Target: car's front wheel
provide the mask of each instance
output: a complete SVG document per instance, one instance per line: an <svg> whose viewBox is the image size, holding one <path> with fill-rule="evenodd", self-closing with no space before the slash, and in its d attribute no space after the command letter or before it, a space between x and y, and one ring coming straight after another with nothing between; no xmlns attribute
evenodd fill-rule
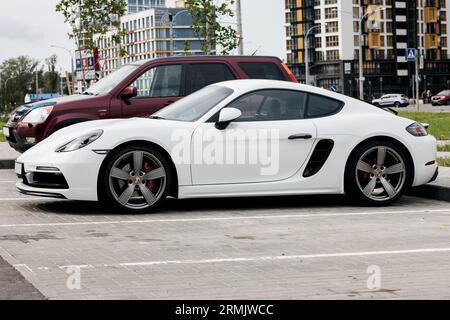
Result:
<svg viewBox="0 0 450 320"><path fill-rule="evenodd" d="M356 200L370 205L388 205L398 200L412 183L413 175L413 167L405 150L396 144L389 141L378 140L374 140L358 147L353 153L347 166L346 175L346 191L347 195Z"/></svg>
<svg viewBox="0 0 450 320"><path fill-rule="evenodd" d="M99 188L99 193L101 200L110 205L115 209L122 210L134 213L142 213L152 211L161 204L167 196L171 186L171 167L165 155L155 148L144 145L131 145L116 151L108 158L102 172Z"/></svg>

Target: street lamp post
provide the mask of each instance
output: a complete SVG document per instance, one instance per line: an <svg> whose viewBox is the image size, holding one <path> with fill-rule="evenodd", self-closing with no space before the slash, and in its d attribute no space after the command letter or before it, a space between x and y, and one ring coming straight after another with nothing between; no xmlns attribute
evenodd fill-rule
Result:
<svg viewBox="0 0 450 320"><path fill-rule="evenodd" d="M72 53L72 51L64 47L55 45L51 45L50 47L55 48L66 50L69 53L71 62L71 69L72 79L71 84L72 90L71 90L73 94L75 91L75 82L74 65L74 59Z"/></svg>
<svg viewBox="0 0 450 320"><path fill-rule="evenodd" d="M237 32L239 36L239 48L238 46L239 55L244 55L243 29L242 26L242 13L241 0L237 0L236 4L236 8L237 28Z"/></svg>
<svg viewBox="0 0 450 320"><path fill-rule="evenodd" d="M170 55L173 56L174 54L174 22L177 16L182 13L187 12L189 12L190 11L186 9L178 12L173 16L170 22Z"/></svg>
<svg viewBox="0 0 450 320"><path fill-rule="evenodd" d="M310 83L310 79L309 60L309 43L308 41L310 33L316 28L322 27L322 25L315 25L308 30L305 37L305 84L309 85Z"/></svg>
<svg viewBox="0 0 450 320"><path fill-rule="evenodd" d="M363 35L363 27L362 29L363 20L370 15L377 13L386 9L385 7L369 12L365 13L367 14L362 15L362 6L361 8L361 17L359 21L359 42L360 46L359 51L359 96L360 100L364 100L364 85L363 64L363 48L364 44Z"/></svg>

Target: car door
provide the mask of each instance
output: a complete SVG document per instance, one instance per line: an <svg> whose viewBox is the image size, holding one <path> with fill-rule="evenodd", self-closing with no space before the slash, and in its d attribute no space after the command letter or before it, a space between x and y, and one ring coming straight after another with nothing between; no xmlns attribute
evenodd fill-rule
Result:
<svg viewBox="0 0 450 320"><path fill-rule="evenodd" d="M122 100L122 113L125 118L148 115L152 114L180 99L184 94L184 64L166 64L151 67L138 76L130 85L137 88L137 96L127 100Z"/></svg>
<svg viewBox="0 0 450 320"><path fill-rule="evenodd" d="M386 95L382 97L381 97L380 101L380 105L385 106L389 104L389 101L391 96L390 95Z"/></svg>
<svg viewBox="0 0 450 320"><path fill-rule="evenodd" d="M219 113L208 121L198 126L194 132L191 145L192 161L192 177L194 185L230 184L239 183L259 183L283 180L295 175L306 161L310 153L317 135L317 131L313 122L303 118L307 94L299 91L281 90L261 90L244 95L227 106L238 109L243 113L224 130L217 129L215 125L219 117Z"/></svg>
<svg viewBox="0 0 450 320"><path fill-rule="evenodd" d="M191 63L186 65L186 79L188 79L186 87L187 95L197 91L209 85L216 83L225 81L234 80L237 78L228 65L224 63L218 62L205 62L201 63Z"/></svg>

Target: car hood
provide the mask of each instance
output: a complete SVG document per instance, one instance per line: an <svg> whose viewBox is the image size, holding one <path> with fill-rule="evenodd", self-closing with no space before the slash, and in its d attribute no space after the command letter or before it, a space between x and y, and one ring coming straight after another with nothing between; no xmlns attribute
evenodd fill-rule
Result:
<svg viewBox="0 0 450 320"><path fill-rule="evenodd" d="M33 153L39 154L43 152L52 152L62 145L85 134L98 130L103 130L102 136L97 140L85 148L95 150L99 149L104 150L110 150L125 142L132 141L150 141L159 144L164 148L171 139L172 133L176 130L188 130L185 132L192 132L196 123L144 118L131 118L129 119L121 119L99 120L85 122L73 125L62 129L56 132L24 153L23 156L28 156Z"/></svg>
<svg viewBox="0 0 450 320"><path fill-rule="evenodd" d="M98 98L98 96L86 95L72 95L70 96L66 96L45 100L27 104L22 105L13 110L9 116L8 123L13 123L18 122L21 118L27 114L32 110L36 108L48 106L54 106L56 107L64 103L68 103L78 101L85 101L93 99Z"/></svg>

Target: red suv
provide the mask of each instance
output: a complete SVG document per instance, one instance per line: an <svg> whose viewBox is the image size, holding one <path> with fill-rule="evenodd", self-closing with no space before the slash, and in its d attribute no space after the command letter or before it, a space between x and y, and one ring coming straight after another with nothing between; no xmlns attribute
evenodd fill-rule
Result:
<svg viewBox="0 0 450 320"><path fill-rule="evenodd" d="M3 131L10 145L18 151L23 152L58 130L76 123L92 120L112 118L125 118L149 115L169 105L179 99L208 85L222 81L238 79L270 79L297 82L294 76L279 58L271 57L197 56L199 57L178 57L164 58L126 65L93 85L81 95L76 95L49 100L22 106L13 111Z"/></svg>
<svg viewBox="0 0 450 320"><path fill-rule="evenodd" d="M444 90L439 93L431 98L433 107L434 106L443 105L450 105L450 90Z"/></svg>

